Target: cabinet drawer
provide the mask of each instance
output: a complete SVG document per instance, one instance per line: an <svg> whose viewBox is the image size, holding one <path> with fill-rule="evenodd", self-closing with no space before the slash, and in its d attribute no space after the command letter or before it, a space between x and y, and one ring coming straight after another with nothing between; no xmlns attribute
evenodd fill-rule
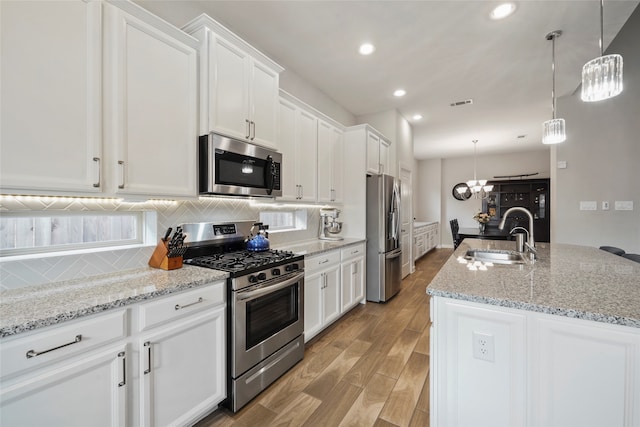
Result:
<svg viewBox="0 0 640 427"><path fill-rule="evenodd" d="M203 309L225 303L226 281L221 281L213 284L161 298L144 304L140 304L139 311L139 328L141 332L157 325Z"/></svg>
<svg viewBox="0 0 640 427"><path fill-rule="evenodd" d="M320 271L340 263L340 250L334 250L332 251L326 252L319 255L313 256L305 259L305 270L306 274L311 274L317 271Z"/></svg>
<svg viewBox="0 0 640 427"><path fill-rule="evenodd" d="M28 336L5 339L1 341L1 375L4 377L55 362L68 359L96 347L107 344L126 337L127 332L126 321L126 309L68 322L47 328Z"/></svg>
<svg viewBox="0 0 640 427"><path fill-rule="evenodd" d="M341 260L343 261L351 259L357 257L366 256L366 247L364 243L355 245L350 246L341 250Z"/></svg>

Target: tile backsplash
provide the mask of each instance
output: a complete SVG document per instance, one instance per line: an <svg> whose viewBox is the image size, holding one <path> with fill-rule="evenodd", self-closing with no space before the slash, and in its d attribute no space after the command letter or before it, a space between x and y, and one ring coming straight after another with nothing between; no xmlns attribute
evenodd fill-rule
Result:
<svg viewBox="0 0 640 427"><path fill-rule="evenodd" d="M159 236L169 227L188 222L211 222L241 220L257 220L261 211L293 210L295 207L266 203L255 203L250 200L235 198L202 198L196 201L180 201L173 203L152 202L142 203L129 203L118 200L105 200L99 201L95 199L40 197L3 197L0 202L0 213L26 211L155 211L157 215L157 235ZM86 252L70 255L50 256L19 260L0 260L0 283L3 290L73 279L119 271L145 267L155 247L146 247L102 251L98 252ZM303 230L270 234L271 244L280 244L317 238L320 218L319 207L305 207L307 214L307 228Z"/></svg>

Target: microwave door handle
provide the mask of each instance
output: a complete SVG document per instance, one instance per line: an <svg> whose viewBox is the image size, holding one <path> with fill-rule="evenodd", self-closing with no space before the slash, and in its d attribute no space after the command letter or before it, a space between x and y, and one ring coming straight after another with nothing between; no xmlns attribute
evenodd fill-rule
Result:
<svg viewBox="0 0 640 427"><path fill-rule="evenodd" d="M275 167L272 156L268 155L266 160L267 164L265 170L265 181L267 188L267 195L271 195L273 191L275 183Z"/></svg>

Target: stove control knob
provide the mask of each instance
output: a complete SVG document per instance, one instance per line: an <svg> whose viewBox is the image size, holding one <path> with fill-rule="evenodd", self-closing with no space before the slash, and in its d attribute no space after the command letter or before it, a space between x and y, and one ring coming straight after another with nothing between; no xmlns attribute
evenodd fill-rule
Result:
<svg viewBox="0 0 640 427"><path fill-rule="evenodd" d="M281 274L281 270L278 268L273 268L271 272L273 276L279 276Z"/></svg>
<svg viewBox="0 0 640 427"><path fill-rule="evenodd" d="M259 278L258 277L254 275L250 275L248 279L250 283L255 283L257 282Z"/></svg>
<svg viewBox="0 0 640 427"><path fill-rule="evenodd" d="M299 269L299 265L296 263L292 263L294 264L290 264L285 267L285 270L288 272L294 271Z"/></svg>
<svg viewBox="0 0 640 427"><path fill-rule="evenodd" d="M263 273L259 273L257 277L258 280L265 280L267 277L266 273L262 272Z"/></svg>

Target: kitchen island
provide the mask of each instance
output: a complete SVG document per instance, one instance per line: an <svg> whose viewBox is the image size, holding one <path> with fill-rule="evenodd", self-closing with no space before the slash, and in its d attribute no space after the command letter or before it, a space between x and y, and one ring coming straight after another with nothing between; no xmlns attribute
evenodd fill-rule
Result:
<svg viewBox="0 0 640 427"><path fill-rule="evenodd" d="M428 287L427 292L431 297L431 425L509 426L514 425L559 426L640 426L640 264L593 248L572 245L539 243L537 262L517 265L490 264L464 259L468 249L514 250L515 242L465 239Z"/></svg>

